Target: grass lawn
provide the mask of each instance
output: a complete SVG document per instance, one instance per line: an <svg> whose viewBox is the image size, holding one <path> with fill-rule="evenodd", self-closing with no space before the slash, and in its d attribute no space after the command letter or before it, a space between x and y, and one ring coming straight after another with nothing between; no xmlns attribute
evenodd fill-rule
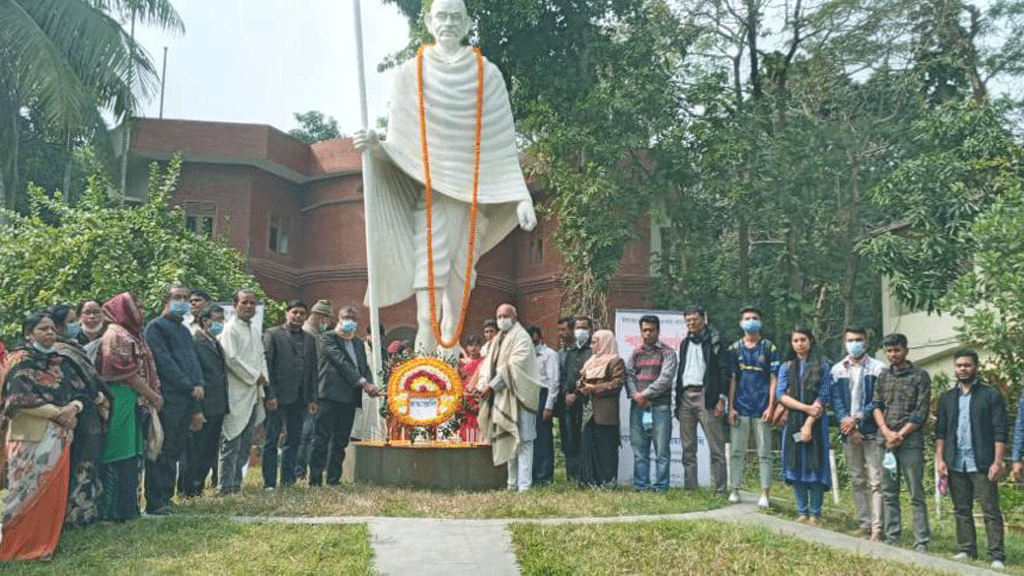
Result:
<svg viewBox="0 0 1024 576"><path fill-rule="evenodd" d="M102 523L66 531L51 563L0 562L0 574L24 576L48 574L81 576L97 574L183 574L210 575L246 574L341 574L358 576L374 574L368 530L365 525L324 525L244 524L221 517L170 516L165 518L143 519L121 524Z"/></svg>
<svg viewBox="0 0 1024 576"><path fill-rule="evenodd" d="M264 493L259 468L249 471L241 494L228 496L209 495L181 502L178 508L184 514L303 516L331 515L452 518L533 518L634 515L678 513L713 509L726 505L726 500L706 490L695 491L671 490L666 494L637 493L626 487L611 489L581 489L558 477L552 485L534 488L523 494L501 490L478 492L383 487L359 484L312 488L299 484L292 487L279 487L275 493Z"/></svg>
<svg viewBox="0 0 1024 576"><path fill-rule="evenodd" d="M549 576L583 574L590 576L629 574L686 574L703 575L762 574L795 575L884 574L921 575L938 573L909 565L867 558L775 533L765 527L742 525L727 522L702 520L698 521L667 521L551 526L516 524L511 527L513 543L524 576Z"/></svg>
<svg viewBox="0 0 1024 576"><path fill-rule="evenodd" d="M926 501L929 509L929 522L931 533L929 553L947 558L960 551L957 543L951 502L948 496L943 498L941 519L936 518L934 495L929 495ZM822 528L850 534L856 531L858 524L853 514L853 507L848 490L840 489L840 507L834 506L831 493L826 493ZM1006 530L1004 536L1004 544L1007 561L1007 573L1024 575L1024 535L1014 531ZM793 491L784 485L773 489L771 513L790 519L796 516ZM901 506L903 526L901 548L913 549L913 511L905 489L901 493ZM990 562L983 523L979 518L975 527L980 560L968 562L975 566L987 568ZM976 503L975 512L980 514L980 508Z"/></svg>

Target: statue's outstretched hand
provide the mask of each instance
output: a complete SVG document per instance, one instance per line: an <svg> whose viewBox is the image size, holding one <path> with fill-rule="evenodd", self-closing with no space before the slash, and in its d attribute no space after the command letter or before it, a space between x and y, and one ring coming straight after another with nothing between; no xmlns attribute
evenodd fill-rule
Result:
<svg viewBox="0 0 1024 576"><path fill-rule="evenodd" d="M360 129L353 134L352 141L355 148L358 152L362 152L367 149L376 154L380 152L381 147L379 139L376 133L372 130L366 130Z"/></svg>
<svg viewBox="0 0 1024 576"><path fill-rule="evenodd" d="M524 200L519 203L517 207L517 214L520 227L526 231L531 231L536 227L537 221L536 214L531 200Z"/></svg>

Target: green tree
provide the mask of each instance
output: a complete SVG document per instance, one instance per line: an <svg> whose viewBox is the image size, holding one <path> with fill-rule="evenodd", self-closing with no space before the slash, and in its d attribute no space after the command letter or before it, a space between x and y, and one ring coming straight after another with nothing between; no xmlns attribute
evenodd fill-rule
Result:
<svg viewBox="0 0 1024 576"><path fill-rule="evenodd" d="M175 31L184 31L181 21L168 0L0 0L0 186L4 208L13 208L25 187L21 159L24 110L31 110L31 120L70 151L76 139L86 135L106 159L112 156L112 146L100 110L107 110L120 121L137 108L137 99L152 93L157 77L152 61L117 18L125 18Z"/></svg>
<svg viewBox="0 0 1024 576"><path fill-rule="evenodd" d="M107 197L108 183L101 177L93 177L78 204L71 206L58 195L51 197L38 186L29 189L30 209L28 215L6 210L9 223L0 227L0 233L6 240L0 244L0 267L5 271L0 278L0 334L10 341L16 336L20 320L28 313L59 302L74 303L88 297L107 297L128 290L138 293L151 313L158 309L163 287L172 282L205 287L217 300L227 300L240 287L252 287L262 293L255 279L245 271L246 258L220 238L212 240L187 230L183 213L177 208L169 208L168 203L180 170L180 158L174 158L162 173L155 163L151 169L148 201L137 207L115 204Z"/></svg>
<svg viewBox="0 0 1024 576"><path fill-rule="evenodd" d="M316 110L303 113L293 113L295 120L299 123L299 127L288 131L290 136L308 144L340 138L343 136L340 131L336 119L325 115L321 112Z"/></svg>

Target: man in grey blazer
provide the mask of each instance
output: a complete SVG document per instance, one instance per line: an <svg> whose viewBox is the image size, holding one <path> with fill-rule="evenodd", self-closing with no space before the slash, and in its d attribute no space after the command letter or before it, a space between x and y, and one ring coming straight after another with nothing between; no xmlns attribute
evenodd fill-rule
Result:
<svg viewBox="0 0 1024 576"><path fill-rule="evenodd" d="M344 306L339 313L339 321L334 330L324 334L319 346L318 359L319 385L317 395L317 408L314 445L310 461L309 484L316 487L322 483L325 465L327 472L326 484L333 485L340 483L342 464L352 429L356 410L361 404L361 395L364 390L372 397L378 395L378 389L373 383L373 376L368 364L363 341L357 337L357 309L353 306Z"/></svg>

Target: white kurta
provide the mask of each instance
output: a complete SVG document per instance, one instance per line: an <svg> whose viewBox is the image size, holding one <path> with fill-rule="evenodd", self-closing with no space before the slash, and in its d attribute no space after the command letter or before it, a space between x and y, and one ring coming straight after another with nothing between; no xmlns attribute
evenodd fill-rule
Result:
<svg viewBox="0 0 1024 576"><path fill-rule="evenodd" d="M226 440L232 440L242 433L249 421L253 410L257 410L255 424L262 422L265 415L263 404L263 388L257 385L260 376L268 378L268 372L260 330L250 322L241 321L237 316L227 322L218 339L223 349L227 369L229 413L224 416L222 435Z"/></svg>
<svg viewBox="0 0 1024 576"><path fill-rule="evenodd" d="M425 215L423 211L424 168L422 159L415 59L397 68L391 98L387 138L381 143L388 159L372 162L374 189L365 191L379 199L376 213L368 216L377 233L387 235L387 249L377 250L377 270L384 270L376 288L380 307L400 302L425 285ZM472 190L477 84L476 56L467 46L450 61L442 60L433 49L426 50L423 61L426 120L432 183L438 203L434 226L435 270L439 289L447 286L443 276L453 272L460 278L464 272L470 203ZM518 226L517 204L530 198L518 158L512 114L504 79L496 66L485 60L480 167L478 233L474 262Z"/></svg>
<svg viewBox="0 0 1024 576"><path fill-rule="evenodd" d="M494 402L481 402L479 414L479 427L484 436L491 441L493 464L498 465L505 463L518 452L521 439L531 439L536 430L520 430L521 423L534 420L520 418L520 412L525 410L533 414L537 412L541 382L539 365L531 337L517 322L504 336L500 347L496 345L501 335L495 337L479 370L479 386L486 386L498 373L506 384L502 389L493 392ZM497 354L497 366L492 370L493 354Z"/></svg>

